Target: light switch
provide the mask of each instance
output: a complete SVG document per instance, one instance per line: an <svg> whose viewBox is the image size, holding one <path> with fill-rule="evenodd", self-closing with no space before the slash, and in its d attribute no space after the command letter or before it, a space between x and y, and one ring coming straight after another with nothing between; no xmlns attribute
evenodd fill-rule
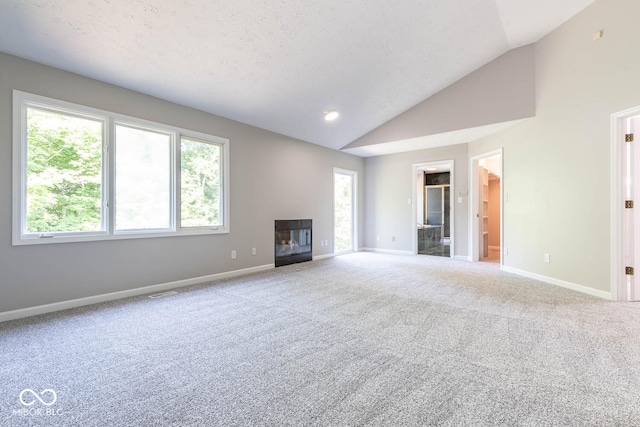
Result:
<svg viewBox="0 0 640 427"><path fill-rule="evenodd" d="M458 203L461 204L463 199L461 198L463 197L458 197Z"/></svg>

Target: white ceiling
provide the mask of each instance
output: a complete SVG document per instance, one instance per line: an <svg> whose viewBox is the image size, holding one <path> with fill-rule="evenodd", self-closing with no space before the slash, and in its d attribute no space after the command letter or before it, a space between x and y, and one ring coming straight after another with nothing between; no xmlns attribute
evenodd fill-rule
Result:
<svg viewBox="0 0 640 427"><path fill-rule="evenodd" d="M535 42L595 0L403 0L397 3L386 0L50 0L0 0L0 51L66 70L338 150L512 48ZM324 122L323 111L338 109L342 115L334 122Z"/></svg>

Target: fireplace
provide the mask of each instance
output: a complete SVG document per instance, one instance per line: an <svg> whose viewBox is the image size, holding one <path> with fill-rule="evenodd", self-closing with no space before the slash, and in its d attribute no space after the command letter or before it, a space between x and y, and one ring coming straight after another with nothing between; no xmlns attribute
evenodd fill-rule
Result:
<svg viewBox="0 0 640 427"><path fill-rule="evenodd" d="M275 220L275 265L276 267L313 260L312 259L312 219L297 219L295 220Z"/></svg>

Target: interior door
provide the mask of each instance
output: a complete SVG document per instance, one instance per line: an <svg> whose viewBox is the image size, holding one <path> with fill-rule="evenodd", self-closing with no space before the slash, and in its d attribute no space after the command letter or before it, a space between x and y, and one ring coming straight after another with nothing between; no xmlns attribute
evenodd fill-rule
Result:
<svg viewBox="0 0 640 427"><path fill-rule="evenodd" d="M626 299L630 301L636 301L640 300L640 149L637 145L640 140L640 115L627 119L625 134L633 134L633 141L629 140L625 141L625 180L626 184L625 193L625 200L634 202L634 207L625 209L625 220L624 224L625 234L625 266L634 267L634 275L626 274Z"/></svg>
<svg viewBox="0 0 640 427"><path fill-rule="evenodd" d="M450 186L445 186L443 192L444 217L443 238L450 239L451 234L450 233L451 216L450 195Z"/></svg>
<svg viewBox="0 0 640 427"><path fill-rule="evenodd" d="M443 225L443 215L444 211L443 198L443 187L439 186L430 186L426 187L427 197L426 195L427 225Z"/></svg>

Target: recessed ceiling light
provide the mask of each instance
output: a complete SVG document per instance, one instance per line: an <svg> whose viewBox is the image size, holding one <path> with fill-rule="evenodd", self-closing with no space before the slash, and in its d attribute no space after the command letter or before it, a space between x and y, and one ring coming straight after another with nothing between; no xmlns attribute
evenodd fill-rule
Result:
<svg viewBox="0 0 640 427"><path fill-rule="evenodd" d="M339 116L339 112L335 110L332 110L325 112L325 120L330 121L334 120Z"/></svg>

